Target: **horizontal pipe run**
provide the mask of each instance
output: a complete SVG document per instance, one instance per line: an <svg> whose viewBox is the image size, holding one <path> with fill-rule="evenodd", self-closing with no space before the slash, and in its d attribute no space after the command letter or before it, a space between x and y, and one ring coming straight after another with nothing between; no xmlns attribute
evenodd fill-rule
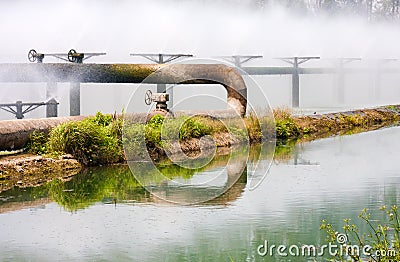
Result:
<svg viewBox="0 0 400 262"><path fill-rule="evenodd" d="M297 70L298 74L340 74L338 73L355 74L370 73L376 71L376 70L369 68L342 68L340 69L332 67L333 68L298 68ZM242 67L241 69L245 72L250 75L290 75L295 73L295 69L292 67ZM400 73L400 69L392 68L388 68L386 69L379 69L379 72L384 73Z"/></svg>
<svg viewBox="0 0 400 262"><path fill-rule="evenodd" d="M58 117L52 118L34 119L6 120L0 121L0 151L11 150L16 150L21 149L25 147L29 139L30 135L33 131L37 131L47 133L51 130L50 129L64 122L82 120L86 117L78 116L80 117Z"/></svg>
<svg viewBox="0 0 400 262"><path fill-rule="evenodd" d="M228 110L238 113L242 116L246 114L247 98L247 89L244 81L241 75L234 69L225 65L211 64L177 64L173 65L135 64L38 64L0 64L0 82L35 82L54 83L61 82L84 83L137 83L160 84L220 84L224 86L227 91L227 96ZM82 118L67 117L63 118L43 119L32 119L12 121L0 121L0 151L5 150L15 150L25 147L31 133L36 130L47 132L56 125L68 121L82 119Z"/></svg>
<svg viewBox="0 0 400 262"><path fill-rule="evenodd" d="M232 68L221 64L175 64L171 65L159 64L87 64L38 63L34 64L0 64L0 82L68 82L91 83L136 83L159 84L221 84L227 89L227 95L228 109L235 109L240 115L244 116L246 112L247 100L247 89L244 81L240 74Z"/></svg>

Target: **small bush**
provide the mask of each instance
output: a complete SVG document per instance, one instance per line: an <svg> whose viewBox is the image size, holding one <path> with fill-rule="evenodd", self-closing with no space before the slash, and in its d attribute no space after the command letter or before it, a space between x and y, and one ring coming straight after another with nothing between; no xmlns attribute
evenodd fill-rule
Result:
<svg viewBox="0 0 400 262"><path fill-rule="evenodd" d="M274 110L275 125L276 133L276 138L279 139L285 139L298 136L300 134L300 130L299 126L295 123L291 115L290 109L283 108Z"/></svg>
<svg viewBox="0 0 400 262"><path fill-rule="evenodd" d="M127 160L132 160L143 159L146 155L147 154L145 150L146 149L145 136L144 138L145 132L145 125L141 124L133 123L126 123L124 127L124 135L122 139L123 142Z"/></svg>
<svg viewBox="0 0 400 262"><path fill-rule="evenodd" d="M48 146L50 152L62 152L71 154L78 159L77 160L86 165L96 165L112 163L121 161L123 158L122 143L118 135L120 123L110 122L108 117L107 117L99 113L93 118L88 118L82 121L70 122L64 123L56 127L50 132Z"/></svg>
<svg viewBox="0 0 400 262"><path fill-rule="evenodd" d="M152 144L157 145L161 147L162 146L161 137L161 129L165 119L165 117L161 115L157 114L155 114L146 125L145 128L145 134L146 142Z"/></svg>
<svg viewBox="0 0 400 262"><path fill-rule="evenodd" d="M229 128L229 133L233 136L240 141L248 141L249 137L248 136L248 132L247 134L246 130L232 126L230 127Z"/></svg>
<svg viewBox="0 0 400 262"><path fill-rule="evenodd" d="M248 133L248 135L250 139L250 141L261 141L263 134L262 132L260 120L254 112L250 112L248 116L245 118L245 122Z"/></svg>
<svg viewBox="0 0 400 262"><path fill-rule="evenodd" d="M146 142L153 143L160 146L162 145L161 136L161 131L163 136L163 140L172 140L175 138L179 138L179 140L186 140L192 138L199 138L205 135L211 134L212 129L204 123L197 117L181 117L173 119L166 119L160 115L154 115L151 119L147 124L145 129L146 131Z"/></svg>
<svg viewBox="0 0 400 262"><path fill-rule="evenodd" d="M32 132L29 138L29 140L27 144L27 151L34 154L46 154L48 151L47 144L48 140L48 136L46 133L38 131L33 131L35 132Z"/></svg>
<svg viewBox="0 0 400 262"><path fill-rule="evenodd" d="M183 124L181 127L179 134L179 139L183 140L191 138L199 138L205 135L211 134L211 128L205 124L194 117L190 118L185 119Z"/></svg>
<svg viewBox="0 0 400 262"><path fill-rule="evenodd" d="M104 127L109 126L113 121L113 119L111 115L107 115L100 113L102 112L97 112L95 116L93 117L87 118L85 121L91 122L99 126L103 126Z"/></svg>

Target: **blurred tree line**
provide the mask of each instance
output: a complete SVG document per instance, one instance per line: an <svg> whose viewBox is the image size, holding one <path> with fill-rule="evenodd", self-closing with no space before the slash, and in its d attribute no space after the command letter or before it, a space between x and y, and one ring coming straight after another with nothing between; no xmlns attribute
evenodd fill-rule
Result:
<svg viewBox="0 0 400 262"><path fill-rule="evenodd" d="M281 6L298 13L320 15L318 14L339 15L344 15L359 16L371 21L388 20L400 20L400 15L399 10L400 4L400 0L254 0L253 2L257 7L261 7L266 9L276 5Z"/></svg>

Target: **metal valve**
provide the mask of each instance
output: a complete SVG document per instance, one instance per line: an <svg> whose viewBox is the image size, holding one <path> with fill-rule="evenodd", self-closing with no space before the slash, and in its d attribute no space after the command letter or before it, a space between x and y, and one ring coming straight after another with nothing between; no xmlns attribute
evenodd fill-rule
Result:
<svg viewBox="0 0 400 262"><path fill-rule="evenodd" d="M156 104L156 110L166 110L168 113L167 103L169 100L169 94L165 93L155 93L153 94L151 90L147 90L145 94L145 101L146 105L150 105L153 102L157 103Z"/></svg>
<svg viewBox="0 0 400 262"><path fill-rule="evenodd" d="M71 51L70 49L67 55L68 61L74 63L82 63L84 58L84 54L82 53L77 53L75 49L71 49Z"/></svg>
<svg viewBox="0 0 400 262"><path fill-rule="evenodd" d="M30 62L34 62L38 61L36 62L41 63L43 62L44 54L37 53L36 50L32 49L28 52L28 59Z"/></svg>
<svg viewBox="0 0 400 262"><path fill-rule="evenodd" d="M165 93L155 93L153 94L151 90L147 90L145 94L145 101L146 105L150 105L153 102L157 103L156 104L156 108L150 112L149 113L147 117L147 122L148 120L149 122L153 115L160 114L164 116L173 116L172 112L170 112L167 106L167 102L169 101L169 94Z"/></svg>
<svg viewBox="0 0 400 262"><path fill-rule="evenodd" d="M105 55L107 53L78 53L75 49L71 49L66 53L37 53L36 50L32 49L28 52L28 60L31 62L35 62L42 63L45 56L49 56L57 58L66 62L77 63L83 63L83 61L92 57L95 56Z"/></svg>

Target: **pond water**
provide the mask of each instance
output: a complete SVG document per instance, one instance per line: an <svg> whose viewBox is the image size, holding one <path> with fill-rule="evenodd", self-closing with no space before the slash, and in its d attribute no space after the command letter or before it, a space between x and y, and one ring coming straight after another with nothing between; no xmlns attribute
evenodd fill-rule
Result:
<svg viewBox="0 0 400 262"><path fill-rule="evenodd" d="M166 261L303 261L314 258L304 257L281 257L277 255L261 257L256 249L267 240L270 245L324 245L326 234L318 229L324 217L339 228L346 217L358 222L358 215L363 208L369 208L373 218L379 220L384 218L379 206L398 204L400 197L400 127L393 127L349 136L336 137L300 144L281 146L277 148L277 155L267 176L257 189L248 191L246 168L232 188L219 198L204 204L184 206L168 204L159 200L140 187L126 166L87 169L68 182L54 181L42 187L12 190L0 193L0 261L30 260L37 261L54 260ZM162 165L172 176L189 179L219 171L226 165L225 156L221 156L204 169L191 172L174 166ZM359 223L361 231L368 231L363 223Z"/></svg>

